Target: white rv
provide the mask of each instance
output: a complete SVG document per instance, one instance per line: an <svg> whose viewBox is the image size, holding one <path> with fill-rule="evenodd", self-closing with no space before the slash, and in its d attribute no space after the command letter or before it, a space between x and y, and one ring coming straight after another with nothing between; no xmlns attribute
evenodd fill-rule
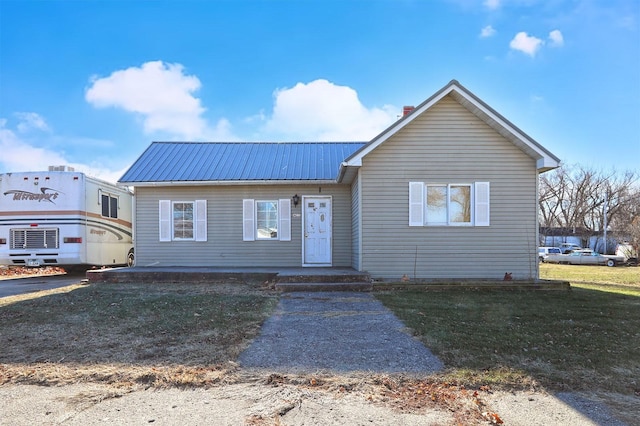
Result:
<svg viewBox="0 0 640 426"><path fill-rule="evenodd" d="M45 172L0 173L0 265L43 266L97 266L132 265L134 258L132 238L132 193L126 189L91 177L67 167L51 167Z"/></svg>

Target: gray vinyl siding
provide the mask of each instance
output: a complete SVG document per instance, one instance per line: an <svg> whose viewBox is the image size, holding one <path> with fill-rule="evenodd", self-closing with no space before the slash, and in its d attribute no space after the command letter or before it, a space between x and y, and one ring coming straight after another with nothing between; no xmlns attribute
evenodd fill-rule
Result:
<svg viewBox="0 0 640 426"><path fill-rule="evenodd" d="M399 279L405 274L411 278L428 279L458 278L465 279L485 278L500 279L509 271L515 279L537 278L536 235L536 192L537 174L535 161L497 133L451 98L447 96L364 158L360 173L361 181L362 269L370 273L374 278ZM457 183L490 182L490 227L408 227L408 183L412 181L431 183Z"/></svg>
<svg viewBox="0 0 640 426"><path fill-rule="evenodd" d="M360 245L361 240L360 217L360 208L359 175L356 176L351 186L351 201L352 229L351 233L352 239L352 268L359 271L361 266Z"/></svg>
<svg viewBox="0 0 640 426"><path fill-rule="evenodd" d="M350 187L346 185L319 186L315 185L258 185L254 186L188 186L166 187L136 187L136 266L200 266L223 267L300 267L302 263L302 202L295 207L291 203L291 241L243 241L242 199L266 200L291 198L296 193L301 197L307 195L332 196L333 216L333 266L351 267L351 237ZM159 203L161 199L176 201L207 200L207 242L183 241L159 242Z"/></svg>

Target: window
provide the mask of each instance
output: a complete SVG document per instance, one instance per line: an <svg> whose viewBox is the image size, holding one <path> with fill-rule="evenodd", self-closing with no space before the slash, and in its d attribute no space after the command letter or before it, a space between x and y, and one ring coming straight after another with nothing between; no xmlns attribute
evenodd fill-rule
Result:
<svg viewBox="0 0 640 426"><path fill-rule="evenodd" d="M243 202L243 241L270 240L291 241L291 228L290 221L291 211L289 199L271 200L261 200L245 199Z"/></svg>
<svg viewBox="0 0 640 426"><path fill-rule="evenodd" d="M422 182L409 182L409 226L489 226L489 182L478 182L471 184L426 184Z"/></svg>
<svg viewBox="0 0 640 426"><path fill-rule="evenodd" d="M173 240L193 239L194 235L194 202L175 202L172 204L173 236Z"/></svg>
<svg viewBox="0 0 640 426"><path fill-rule="evenodd" d="M179 241L184 240L207 241L207 213L206 200L184 201L159 200L159 241Z"/></svg>
<svg viewBox="0 0 640 426"><path fill-rule="evenodd" d="M118 198L111 196L108 194L101 193L101 197L102 215L103 217L118 218Z"/></svg>
<svg viewBox="0 0 640 426"><path fill-rule="evenodd" d="M471 197L472 193L470 184L458 184L454 185L426 185L426 225L471 225L471 205L472 201Z"/></svg>
<svg viewBox="0 0 640 426"><path fill-rule="evenodd" d="M277 239L278 235L278 201L256 201L256 221L257 231L256 235L257 239Z"/></svg>

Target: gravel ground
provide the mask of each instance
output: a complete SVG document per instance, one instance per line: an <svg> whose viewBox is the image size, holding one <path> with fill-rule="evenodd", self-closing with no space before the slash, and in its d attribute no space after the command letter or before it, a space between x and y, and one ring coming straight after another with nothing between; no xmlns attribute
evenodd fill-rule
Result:
<svg viewBox="0 0 640 426"><path fill-rule="evenodd" d="M297 293L283 294L275 312L263 325L261 333L239 359L241 367L265 368L272 371L303 372L331 371L335 372L366 371L381 373L430 373L443 369L443 363L420 342L407 334L405 325L369 293Z"/></svg>

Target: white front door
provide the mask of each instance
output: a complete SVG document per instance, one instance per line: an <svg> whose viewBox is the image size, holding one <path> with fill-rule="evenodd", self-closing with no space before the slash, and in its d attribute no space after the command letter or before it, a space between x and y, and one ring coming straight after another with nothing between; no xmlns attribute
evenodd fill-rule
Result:
<svg viewBox="0 0 640 426"><path fill-rule="evenodd" d="M304 266L331 266L332 254L331 255L332 237L331 197L304 197L304 219L303 223L304 231L303 252Z"/></svg>

